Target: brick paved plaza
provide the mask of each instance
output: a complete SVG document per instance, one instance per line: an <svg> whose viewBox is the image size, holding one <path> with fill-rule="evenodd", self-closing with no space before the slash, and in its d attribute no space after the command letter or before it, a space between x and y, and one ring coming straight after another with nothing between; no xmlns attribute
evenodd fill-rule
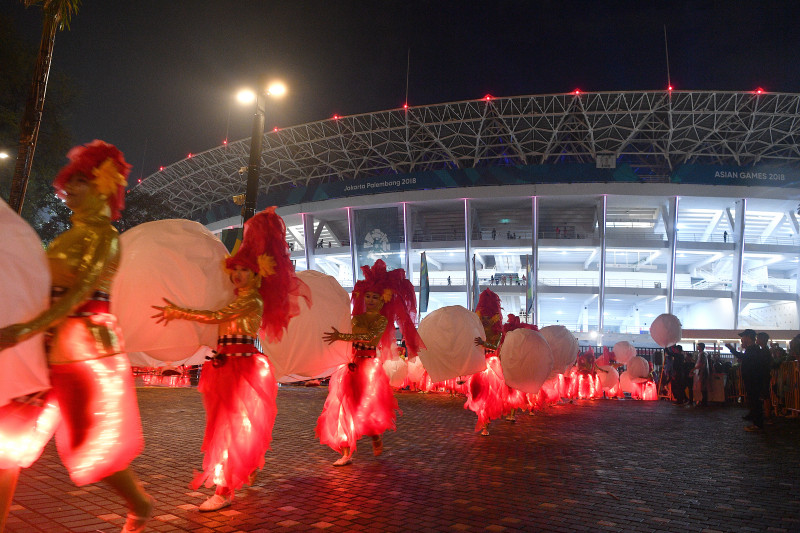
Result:
<svg viewBox="0 0 800 533"><path fill-rule="evenodd" d="M475 416L462 408L463 399L443 394L397 394L403 414L396 430L385 435L385 454L373 458L369 439L361 439L353 465L339 469L330 465L338 456L315 440L313 429L327 392L327 388L282 387L278 396L279 411L272 448L257 484L238 493L233 506L218 512L200 514L196 508L212 491L188 489L194 470L201 465L200 446L205 423L200 396L196 389L142 388L138 389L147 449L132 465L157 501L157 513L148 531L239 532L272 531L671 531L800 531L800 421L779 420L762 435L743 432L742 408L683 409L664 402L588 401L548 408L543 414L518 416L518 422L495 421L489 438L474 434ZM22 473L7 529L10 533L47 532L118 532L125 518L122 500L101 484L78 488L71 483L51 441L39 462Z"/></svg>

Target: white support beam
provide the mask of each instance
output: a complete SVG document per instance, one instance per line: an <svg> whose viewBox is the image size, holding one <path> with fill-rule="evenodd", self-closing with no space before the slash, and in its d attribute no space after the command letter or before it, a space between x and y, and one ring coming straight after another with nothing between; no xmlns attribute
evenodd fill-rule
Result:
<svg viewBox="0 0 800 533"><path fill-rule="evenodd" d="M786 213L787 220L788 219L792 225L790 226L793 231L794 235L800 234L800 224L798 221L797 215L794 211L790 211Z"/></svg>
<svg viewBox="0 0 800 533"><path fill-rule="evenodd" d="M707 226L701 238L701 242L708 242L709 239L714 232L723 214L723 209L715 212L711 220Z"/></svg>
<svg viewBox="0 0 800 533"><path fill-rule="evenodd" d="M727 217L728 221L731 228L734 230L736 229L733 213L732 213L730 208L729 207L725 210Z"/></svg>
<svg viewBox="0 0 800 533"><path fill-rule="evenodd" d="M597 256L598 252L597 249L594 249L584 263L584 270L588 270L590 265L594 260Z"/></svg>
<svg viewBox="0 0 800 533"><path fill-rule="evenodd" d="M298 248L294 251L304 250L305 248L304 240L302 236L298 230L293 227L287 227L287 231L291 234L298 244Z"/></svg>
<svg viewBox="0 0 800 533"><path fill-rule="evenodd" d="M436 260L432 257L430 255L426 255L426 260L429 265L436 267L436 269L440 271L444 268L442 268L442 263Z"/></svg>
<svg viewBox="0 0 800 533"><path fill-rule="evenodd" d="M642 267L651 263L660 256L662 252L658 250L652 253L646 258L635 265L634 271L639 271L641 267Z"/></svg>
<svg viewBox="0 0 800 533"><path fill-rule="evenodd" d="M775 230L777 229L784 218L784 214L780 213L773 216L773 218L763 231L761 235L762 239L771 237Z"/></svg>
<svg viewBox="0 0 800 533"><path fill-rule="evenodd" d="M724 253L715 253L710 256L697 262L690 264L687 268L690 274L703 266L714 262L724 257Z"/></svg>

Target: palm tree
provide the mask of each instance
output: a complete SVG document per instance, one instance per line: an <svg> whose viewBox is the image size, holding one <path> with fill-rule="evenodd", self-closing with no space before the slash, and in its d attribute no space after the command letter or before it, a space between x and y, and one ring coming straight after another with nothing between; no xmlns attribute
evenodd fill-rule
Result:
<svg viewBox="0 0 800 533"><path fill-rule="evenodd" d="M68 28L72 15L78 11L80 0L22 0L26 7L41 4L43 12L43 30L33 78L21 124L18 151L8 204L19 213L21 213L38 137L53 52L56 30Z"/></svg>

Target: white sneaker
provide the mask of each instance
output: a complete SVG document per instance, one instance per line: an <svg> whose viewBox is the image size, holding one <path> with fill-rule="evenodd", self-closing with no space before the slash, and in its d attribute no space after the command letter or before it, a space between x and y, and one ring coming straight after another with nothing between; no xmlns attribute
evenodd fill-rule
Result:
<svg viewBox="0 0 800 533"><path fill-rule="evenodd" d="M225 495L215 494L208 499L198 507L201 512L215 511L227 507L231 505L231 497Z"/></svg>

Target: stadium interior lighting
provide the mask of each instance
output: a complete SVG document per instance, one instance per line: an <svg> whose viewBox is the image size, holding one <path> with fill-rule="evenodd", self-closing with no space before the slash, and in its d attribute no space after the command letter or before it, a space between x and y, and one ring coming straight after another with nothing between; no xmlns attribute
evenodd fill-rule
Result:
<svg viewBox="0 0 800 533"><path fill-rule="evenodd" d="M5 159L9 158L9 154L8 153L4 151L0 151L0 159Z"/></svg>

